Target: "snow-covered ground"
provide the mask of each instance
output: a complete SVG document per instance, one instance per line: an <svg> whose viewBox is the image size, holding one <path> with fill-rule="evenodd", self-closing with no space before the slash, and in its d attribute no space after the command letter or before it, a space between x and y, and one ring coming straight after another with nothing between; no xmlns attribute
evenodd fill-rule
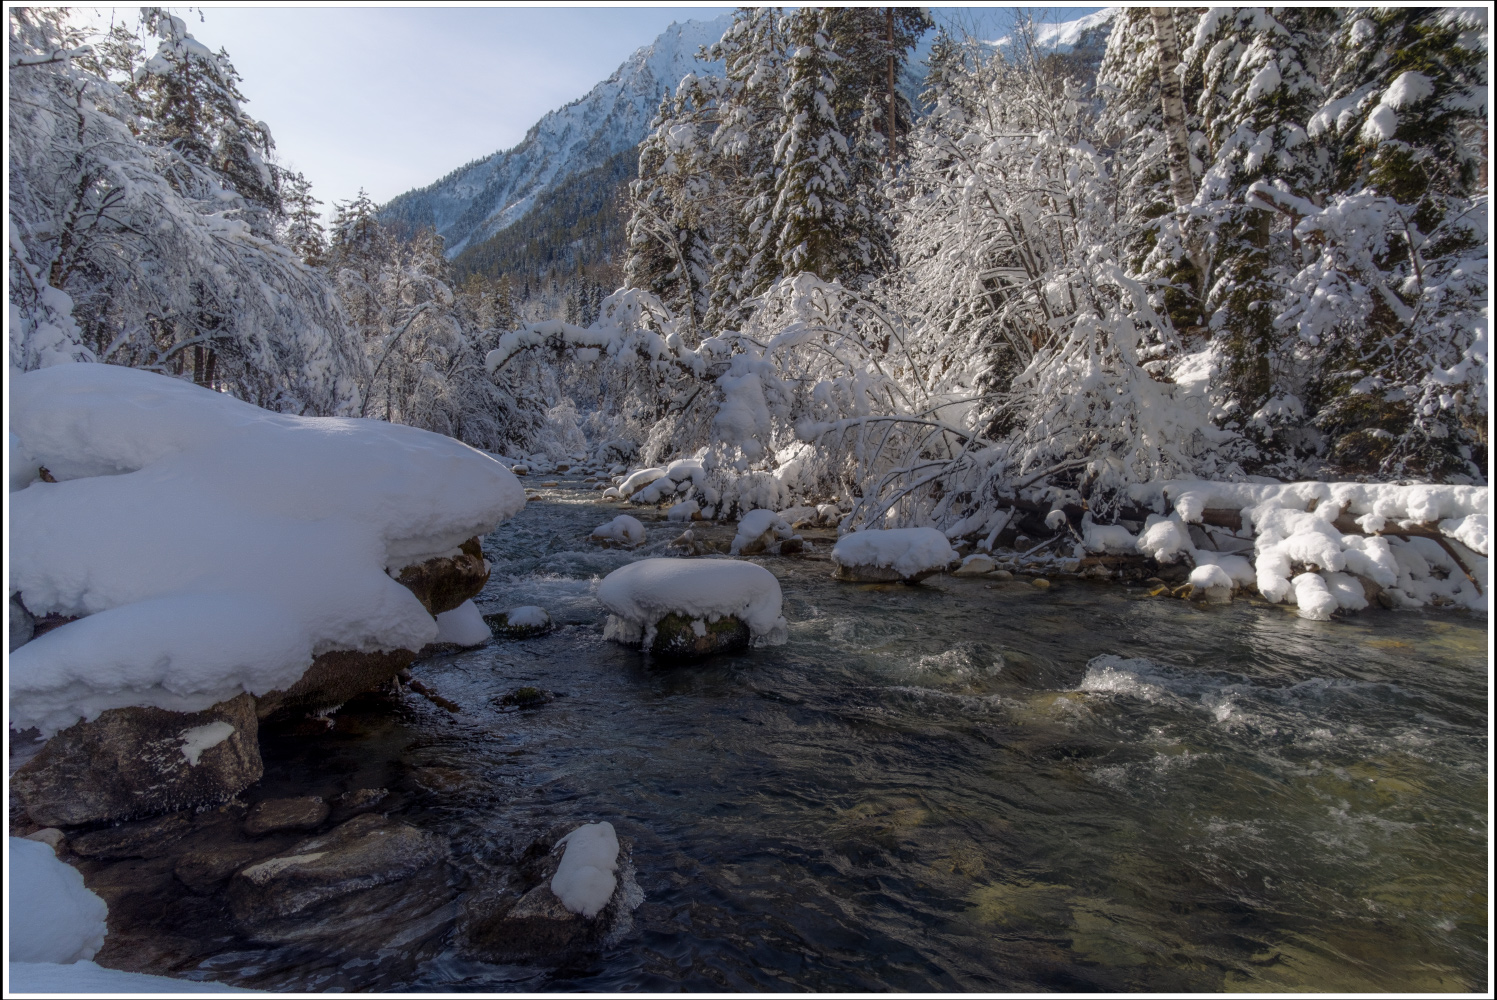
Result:
<svg viewBox="0 0 1497 1000"><path fill-rule="evenodd" d="M524 492L510 472L485 454L437 434L371 420L300 417L276 414L181 380L113 365L72 363L16 375L11 380L11 590L34 615L84 616L20 647L11 657L11 725L51 732L109 708L140 705L195 712L244 691L257 694L289 687L324 650L418 649L438 638L438 623L388 572L436 556L455 554L460 542L486 533L525 505Z"/></svg>

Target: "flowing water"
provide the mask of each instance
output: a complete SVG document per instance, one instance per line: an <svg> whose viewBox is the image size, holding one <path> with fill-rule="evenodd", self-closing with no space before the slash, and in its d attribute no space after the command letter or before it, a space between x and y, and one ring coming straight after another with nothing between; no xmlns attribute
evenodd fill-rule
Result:
<svg viewBox="0 0 1497 1000"><path fill-rule="evenodd" d="M404 816L452 838L456 862L476 885L539 832L605 819L630 840L644 898L625 936L601 954L561 966L485 965L440 942L417 964L365 980L351 964L298 978L304 987L439 990L908 990L1487 990L1487 621L1455 612L1370 612L1335 623L1310 622L1256 600L1204 607L1114 585L1061 581L1047 593L1026 584L936 577L919 586L836 584L825 561L764 559L784 588L788 644L685 666L661 666L601 638L604 614L591 595L598 577L632 559L661 554L682 525L648 520L649 545L632 553L593 549L584 536L619 511L565 482L485 540L494 575L480 603L496 609L539 603L563 626L548 636L435 658L416 667L418 679L463 709L455 714L418 700L394 721L348 730L336 753L311 761L268 747L266 781L296 784L301 768L424 788ZM526 684L565 695L535 710L504 709L496 696ZM225 955L217 976L232 982L238 962Z"/></svg>

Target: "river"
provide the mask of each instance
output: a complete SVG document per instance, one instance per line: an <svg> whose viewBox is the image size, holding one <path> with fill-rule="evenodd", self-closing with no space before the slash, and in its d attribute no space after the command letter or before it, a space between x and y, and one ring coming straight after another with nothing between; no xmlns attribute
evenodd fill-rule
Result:
<svg viewBox="0 0 1497 1000"><path fill-rule="evenodd" d="M1202 606L1115 585L1061 579L1047 592L1024 583L935 577L918 586L836 584L825 561L765 558L784 589L788 644L685 666L661 666L601 638L604 614L591 595L598 577L630 560L661 553L683 526L641 516L650 542L634 552L596 550L585 536L619 509L565 480L484 541L494 571L481 606L543 605L562 626L548 636L434 658L416 666L418 680L462 708L456 714L415 698L393 717L351 715L317 743L267 739L265 793L307 791L312 771L325 791L378 783L412 790L396 800L402 817L450 837L457 865L474 886L503 868L538 833L605 819L630 840L643 898L628 934L603 953L560 966L486 964L460 955L437 926L417 959L344 962L234 950L203 967L214 978L276 988L477 991L764 991L1248 990L1431 991L1487 990L1487 621L1456 611L1374 611L1324 624L1254 599ZM562 696L524 712L497 703L499 694L528 684Z"/></svg>

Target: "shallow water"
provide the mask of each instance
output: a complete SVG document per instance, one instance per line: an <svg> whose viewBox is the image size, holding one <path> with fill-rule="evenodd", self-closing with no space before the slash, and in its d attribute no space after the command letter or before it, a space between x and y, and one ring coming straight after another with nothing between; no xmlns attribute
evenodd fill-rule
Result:
<svg viewBox="0 0 1497 1000"><path fill-rule="evenodd" d="M550 491L484 542L495 572L480 604L494 609L540 603L564 626L546 637L432 659L415 668L420 680L463 708L454 715L419 700L397 717L340 731L337 753L316 758L268 744L266 789L305 787L309 769L349 787L380 782L422 788L401 814L452 839L454 858L473 886L508 864L538 833L606 819L630 839L644 899L628 935L601 955L561 967L489 965L459 956L438 934L418 962L315 963L265 978L266 956L225 955L205 970L221 979L287 986L435 990L1155 990L1485 990L1487 986L1487 621L1455 612L1375 612L1322 624L1256 601L1203 607L1112 585L1062 581L1053 589L936 577L917 587L834 584L826 562L764 559L784 587L788 644L682 667L662 667L602 639L603 613L591 596L597 577L631 559L660 554L682 525L646 520L650 545L634 553L596 551L584 537L618 508L566 487ZM524 684L565 694L539 710L503 710L493 699Z"/></svg>

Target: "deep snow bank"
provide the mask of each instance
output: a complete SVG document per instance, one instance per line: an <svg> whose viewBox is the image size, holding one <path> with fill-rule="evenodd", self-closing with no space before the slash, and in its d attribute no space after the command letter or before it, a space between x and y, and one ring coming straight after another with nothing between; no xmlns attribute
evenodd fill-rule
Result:
<svg viewBox="0 0 1497 1000"><path fill-rule="evenodd" d="M178 379L101 363L56 366L13 376L11 388L11 591L34 613L86 616L21 647L11 657L12 725L53 731L109 708L141 704L193 712L240 693L286 689L324 650L418 649L437 638L437 624L411 593L386 571L446 553L524 508L524 492L512 474L486 455L442 435L371 420L282 416ZM58 482L39 481L42 467Z"/></svg>

